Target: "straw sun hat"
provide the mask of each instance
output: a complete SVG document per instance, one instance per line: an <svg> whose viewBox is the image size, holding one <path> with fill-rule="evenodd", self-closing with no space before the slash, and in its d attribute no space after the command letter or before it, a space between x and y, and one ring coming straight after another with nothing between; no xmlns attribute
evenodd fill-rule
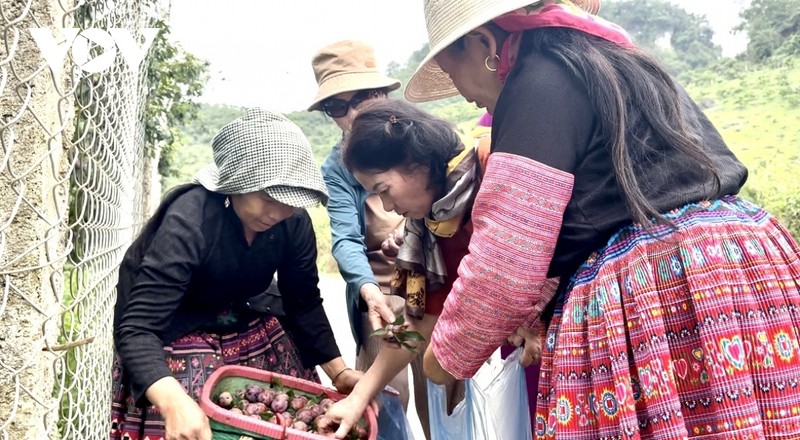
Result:
<svg viewBox="0 0 800 440"><path fill-rule="evenodd" d="M523 0L424 0L424 11L429 39L430 51L408 82L405 92L406 99L412 102L423 102L455 96L458 92L449 76L441 69L433 58L451 44L474 29L504 14L529 5L536 5L539 1ZM597 14L600 7L600 0L573 0L572 3L592 14Z"/></svg>
<svg viewBox="0 0 800 440"><path fill-rule="evenodd" d="M263 190L270 196L281 203L298 208L310 207L319 203L326 204L328 197L327 189L307 139L299 127L282 114L259 108L252 108L245 115L227 124L217 133L212 142L214 162L201 169L194 177L195 181L211 191L229 195L250 193Z"/></svg>
<svg viewBox="0 0 800 440"><path fill-rule="evenodd" d="M373 48L365 43L353 40L344 40L325 46L316 53L312 60L312 67L319 87L315 98L307 111L319 110L322 101L337 94L350 91L385 88L391 91L398 89L401 85L400 81L387 77L378 70Z"/></svg>

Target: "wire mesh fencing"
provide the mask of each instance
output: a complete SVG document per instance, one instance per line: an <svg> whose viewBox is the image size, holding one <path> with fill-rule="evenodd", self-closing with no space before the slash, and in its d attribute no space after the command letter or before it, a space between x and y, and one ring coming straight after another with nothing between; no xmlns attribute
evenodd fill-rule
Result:
<svg viewBox="0 0 800 440"><path fill-rule="evenodd" d="M147 90L144 59L151 24L164 8L157 1L119 0L78 1L66 0L0 0L0 177L0 384L0 439L108 439L112 355L112 324L117 267L143 216L141 208L142 166L145 148L143 113Z"/></svg>

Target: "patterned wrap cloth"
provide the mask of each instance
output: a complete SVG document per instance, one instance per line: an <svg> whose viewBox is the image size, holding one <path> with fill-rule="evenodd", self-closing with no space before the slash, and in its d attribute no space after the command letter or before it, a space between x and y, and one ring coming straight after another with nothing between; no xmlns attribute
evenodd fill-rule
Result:
<svg viewBox="0 0 800 440"><path fill-rule="evenodd" d="M466 213L474 198L478 179L478 164L477 155L474 148L466 148L449 162L446 174L446 195L434 202L431 209L431 218L419 219L408 219L405 226L404 241L399 250L395 263L396 267L390 283L391 293L406 297L406 314L417 319L424 317L426 306L426 292L438 290L445 284L447 273L444 260L436 237L451 237L457 233Z"/></svg>
<svg viewBox="0 0 800 440"><path fill-rule="evenodd" d="M623 28L598 16L589 13L568 0L543 0L534 4L510 12L497 17L492 22L510 34L503 43L499 56L499 61L497 73L501 81L505 82L506 78L516 61L523 31L530 29L549 27L564 27L579 30L629 48L635 47L630 37Z"/></svg>

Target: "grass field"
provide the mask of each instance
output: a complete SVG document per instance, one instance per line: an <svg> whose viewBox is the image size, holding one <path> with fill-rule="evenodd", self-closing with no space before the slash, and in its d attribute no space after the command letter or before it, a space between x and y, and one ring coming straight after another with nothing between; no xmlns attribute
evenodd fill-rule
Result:
<svg viewBox="0 0 800 440"><path fill-rule="evenodd" d="M800 237L800 142L800 68L789 65L780 67L738 72L730 77L708 75L686 87L690 94L700 103L706 107L706 113L721 132L728 145L748 168L750 172L744 195L755 200L781 219L796 236Z"/></svg>

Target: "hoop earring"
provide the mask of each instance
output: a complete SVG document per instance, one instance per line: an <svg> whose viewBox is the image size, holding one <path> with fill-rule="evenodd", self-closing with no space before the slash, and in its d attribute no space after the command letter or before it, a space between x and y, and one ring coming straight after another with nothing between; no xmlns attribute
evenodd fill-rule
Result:
<svg viewBox="0 0 800 440"><path fill-rule="evenodd" d="M493 68L489 66L489 63L490 59L496 59L498 64L499 64L500 60L499 56L496 54L494 54L493 57L487 56L484 63L486 69L492 72L496 72L497 71L497 67Z"/></svg>

